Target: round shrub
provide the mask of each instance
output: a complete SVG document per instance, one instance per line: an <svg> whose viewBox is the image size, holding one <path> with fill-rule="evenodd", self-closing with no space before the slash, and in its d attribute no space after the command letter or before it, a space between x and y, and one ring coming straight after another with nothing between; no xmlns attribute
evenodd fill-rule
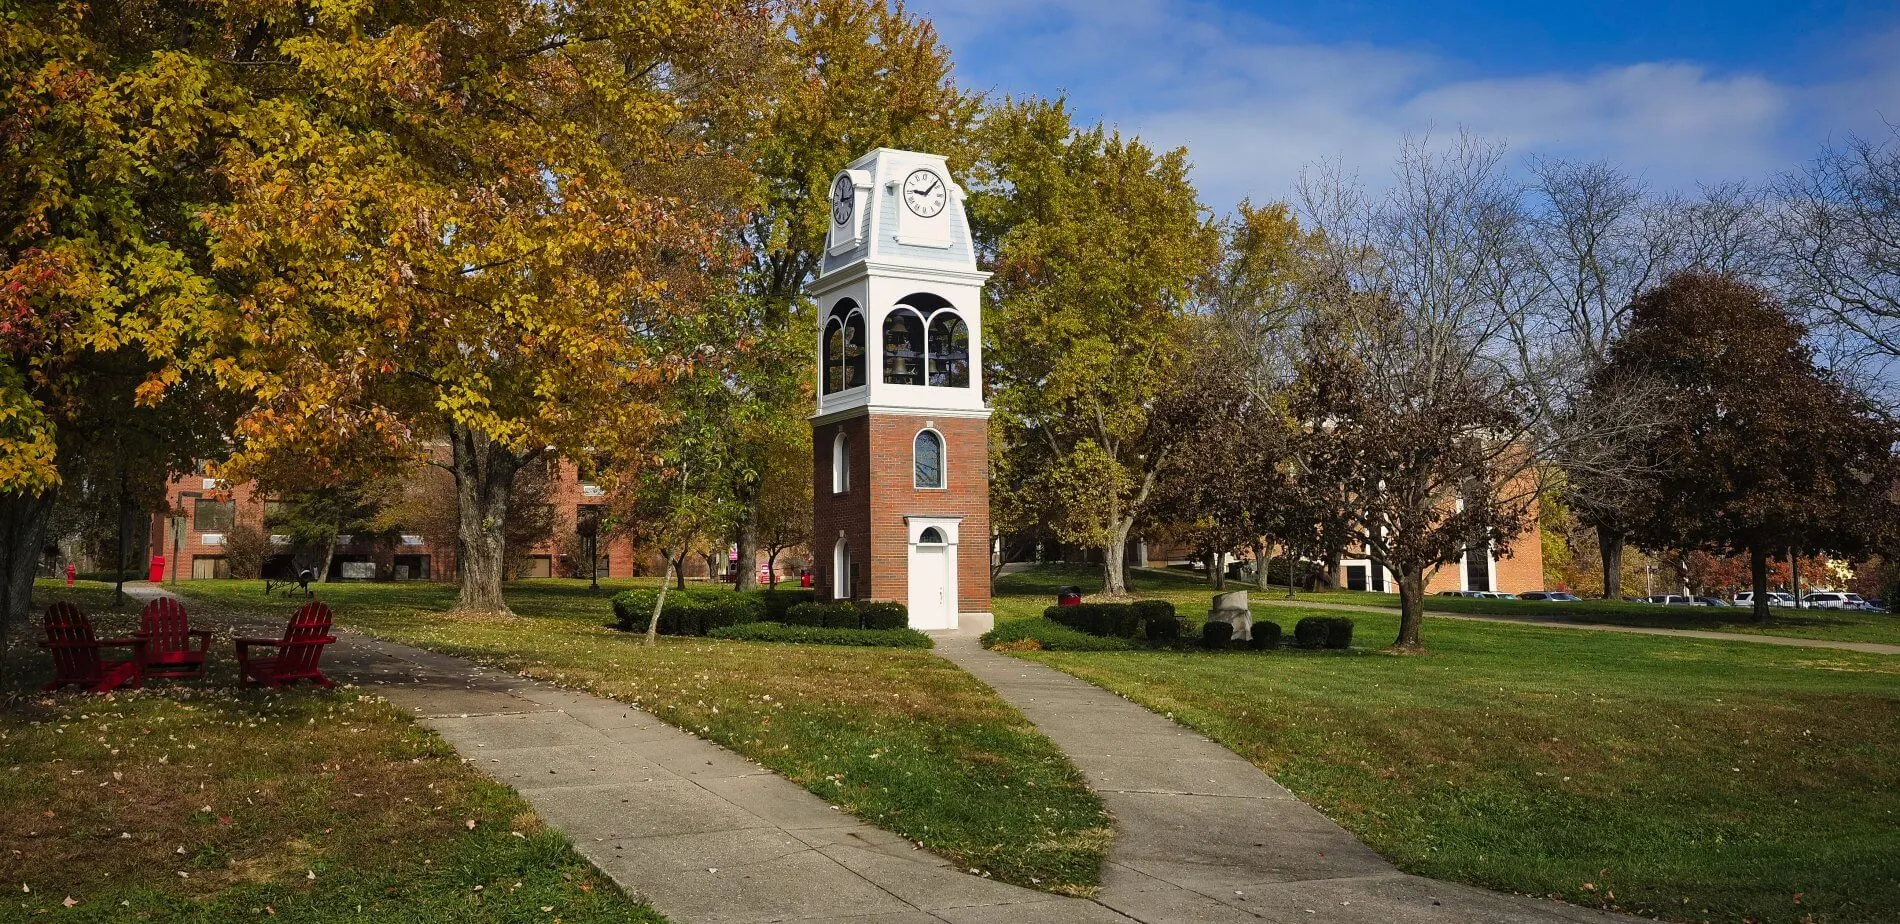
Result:
<svg viewBox="0 0 1900 924"><path fill-rule="evenodd" d="M789 625L801 626L820 627L824 625L826 612L823 605L809 602L792 605L785 613L785 623Z"/></svg>
<svg viewBox="0 0 1900 924"><path fill-rule="evenodd" d="M786 622L787 611L795 605L815 602L813 590L799 588L774 590L762 589L753 593L763 608L763 619L776 622Z"/></svg>
<svg viewBox="0 0 1900 924"><path fill-rule="evenodd" d="M908 628L908 612L904 604L888 601L882 601L863 604L858 607L862 622L863 628L873 630L891 630Z"/></svg>
<svg viewBox="0 0 1900 924"><path fill-rule="evenodd" d="M1301 618L1296 624L1294 636L1297 646L1304 648L1319 648L1323 646L1327 635L1326 621L1329 617L1310 616Z"/></svg>
<svg viewBox="0 0 1900 924"><path fill-rule="evenodd" d="M1329 617L1326 627L1326 633L1324 643L1327 649L1346 649L1350 647L1354 628L1354 623L1352 619L1347 617Z"/></svg>
<svg viewBox="0 0 1900 924"><path fill-rule="evenodd" d="M1215 621L1209 621L1202 625L1202 642L1206 647L1214 649L1224 648L1228 646L1232 636L1233 627L1230 623Z"/></svg>
<svg viewBox="0 0 1900 924"><path fill-rule="evenodd" d="M1255 621L1252 625L1249 647L1255 650L1271 650L1279 647L1283 632L1280 625L1271 621Z"/></svg>
<svg viewBox="0 0 1900 924"><path fill-rule="evenodd" d="M849 629L859 629L864 628L858 606L850 601L839 601L821 605L824 628Z"/></svg>
<svg viewBox="0 0 1900 924"><path fill-rule="evenodd" d="M1170 613L1167 617L1151 617L1146 620L1144 626L1144 633L1147 640L1156 643L1170 643L1179 639L1182 627L1181 621Z"/></svg>

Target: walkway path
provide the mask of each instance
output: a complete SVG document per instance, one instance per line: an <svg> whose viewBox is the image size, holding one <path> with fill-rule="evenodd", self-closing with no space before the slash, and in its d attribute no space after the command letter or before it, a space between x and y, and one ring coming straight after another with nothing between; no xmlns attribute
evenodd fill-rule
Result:
<svg viewBox="0 0 1900 924"><path fill-rule="evenodd" d="M861 823L798 786L737 755L619 702L483 669L462 659L347 634L326 659L334 674L372 688L440 734L474 767L521 793L543 820L567 835L579 851L631 894L644 898L676 924L748 924L792 921L849 924L998 924L1005 922L1108 924L1129 919L1090 901L1054 896L963 873L899 836Z"/></svg>
<svg viewBox="0 0 1900 924"><path fill-rule="evenodd" d="M1792 647L1845 650L1865 653L1900 655L1900 645L1865 642L1811 639L1716 631L1627 626L1556 619L1539 619L1497 615L1459 614L1427 610L1423 615L1433 618L1520 624L1539 627L1627 633L1722 641L1735 641ZM1264 598L1250 595L1254 603L1276 606L1287 606L1396 615L1396 608L1311 601Z"/></svg>
<svg viewBox="0 0 1900 924"><path fill-rule="evenodd" d="M1050 668L984 650L971 638L939 638L937 651L995 689L1067 753L1106 802L1117 823L1098 903L1141 921L1234 924L1262 922L1337 922L1341 924L1501 924L1505 922L1606 922L1635 920L1554 902L1489 892L1404 874L1248 762L1223 747L1117 695Z"/></svg>

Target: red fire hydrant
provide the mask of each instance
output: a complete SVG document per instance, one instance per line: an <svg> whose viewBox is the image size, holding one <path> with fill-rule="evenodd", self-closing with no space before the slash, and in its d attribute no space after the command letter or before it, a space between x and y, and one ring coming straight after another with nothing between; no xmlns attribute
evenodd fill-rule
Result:
<svg viewBox="0 0 1900 924"><path fill-rule="evenodd" d="M74 585L76 577L76 565L70 561L66 567L66 586L71 587Z"/></svg>

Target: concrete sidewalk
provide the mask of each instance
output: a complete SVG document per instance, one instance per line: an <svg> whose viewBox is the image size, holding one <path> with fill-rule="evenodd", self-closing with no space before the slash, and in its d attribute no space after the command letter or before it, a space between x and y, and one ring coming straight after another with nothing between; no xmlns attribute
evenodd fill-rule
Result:
<svg viewBox="0 0 1900 924"><path fill-rule="evenodd" d="M1143 922L1399 924L1503 924L1507 922L1606 922L1638 920L1551 901L1500 894L1404 874L1236 754L1122 697L1055 670L985 650L971 639L939 638L937 651L991 686L1067 753L1116 817L1116 831L1097 900L1101 904Z"/></svg>
<svg viewBox="0 0 1900 924"><path fill-rule="evenodd" d="M1515 624L1549 628L1627 633L1730 642L1742 642L1800 648L1844 650L1862 653L1900 655L1900 645L1877 643L1797 638L1716 631L1627 626L1558 619L1544 619L1476 614L1461 614L1426 610L1423 615L1429 618ZM1389 608L1324 602L1251 597L1253 603L1274 606L1293 606L1342 611L1397 615L1397 608Z"/></svg>
<svg viewBox="0 0 1900 924"><path fill-rule="evenodd" d="M898 836L855 820L802 788L737 755L619 702L495 672L451 656L346 634L325 659L327 669L387 698L446 739L473 767L520 792L544 821L566 834L582 854L632 894L644 898L676 924L747 924L794 921L858 924L987 924L1031 922L1090 924L1128 919L1087 900L1048 895L964 873Z"/></svg>

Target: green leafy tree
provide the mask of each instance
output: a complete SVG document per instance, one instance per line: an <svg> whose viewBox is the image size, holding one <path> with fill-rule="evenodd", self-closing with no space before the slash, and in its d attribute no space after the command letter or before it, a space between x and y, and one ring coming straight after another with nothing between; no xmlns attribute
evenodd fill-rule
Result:
<svg viewBox="0 0 1900 924"><path fill-rule="evenodd" d="M759 118L730 123L746 135L732 142L749 160L753 181L743 239L752 259L738 285L748 335L735 344L730 411L733 491L744 510L735 538L741 562L752 562L760 545L783 549L767 533L783 535L778 494L788 490L809 492L808 481L790 487L769 482L788 473L775 469L775 460L810 453L810 432L804 417L811 403L813 352L803 288L817 272L828 225L827 197L830 180L853 158L880 146L959 155L980 103L954 84L950 57L930 22L884 0L794 0L785 4L774 43L759 66L770 75L757 99ZM749 565L739 570L739 588L752 588L757 578Z"/></svg>
<svg viewBox="0 0 1900 924"><path fill-rule="evenodd" d="M1102 550L1107 594L1126 593L1124 549L1174 451L1177 428L1153 426L1155 402L1169 390L1185 338L1195 284L1219 258L1219 239L1190 184L1185 150L1160 153L1102 127L1076 130L1062 101L1007 101L986 113L976 138L981 153L971 173L971 217L994 274L984 295L998 440L994 461L999 526L1006 530L1044 522L1062 539Z"/></svg>
<svg viewBox="0 0 1900 924"><path fill-rule="evenodd" d="M224 85L192 56L213 53L219 37L203 27L213 13L182 5L123 7L54 2L12 4L0 25L0 171L0 405L0 635L26 615L46 530L62 484L72 500L108 502L117 520L151 509L167 472L186 468L230 415L207 398L207 379L185 360L203 355L209 318L222 305L209 279L198 210L217 193L215 176L183 165L215 162L209 119L225 103ZM180 42L192 53L169 53Z"/></svg>
<svg viewBox="0 0 1900 924"><path fill-rule="evenodd" d="M1661 425L1636 446L1654 474L1652 513L1636 524L1634 534L1647 547L1749 555L1756 621L1770 621L1768 559L1789 551L1857 556L1873 551L1890 532L1897 512L1894 491L1900 471L1893 454L1900 430L1875 404L1814 363L1805 328L1763 289L1724 275L1693 272L1674 275L1636 300L1629 329L1613 347L1602 376L1651 381L1665 406Z"/></svg>

